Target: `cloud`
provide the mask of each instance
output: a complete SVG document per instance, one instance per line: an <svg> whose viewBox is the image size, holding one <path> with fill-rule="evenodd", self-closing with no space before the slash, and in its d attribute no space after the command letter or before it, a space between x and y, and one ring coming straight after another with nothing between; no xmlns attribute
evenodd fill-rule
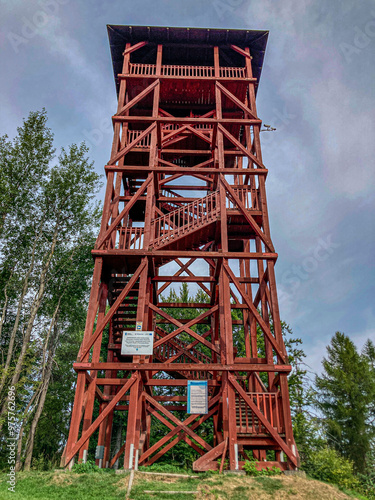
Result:
<svg viewBox="0 0 375 500"><path fill-rule="evenodd" d="M313 83L310 95L318 117L317 123L321 146L321 155L324 162L324 169L323 174L329 188L335 193L339 193L352 197L367 194L372 188L375 172L374 168L375 146L375 125L372 114L371 104L366 97L360 98L356 90L351 89L348 84L338 77L335 76Z"/></svg>

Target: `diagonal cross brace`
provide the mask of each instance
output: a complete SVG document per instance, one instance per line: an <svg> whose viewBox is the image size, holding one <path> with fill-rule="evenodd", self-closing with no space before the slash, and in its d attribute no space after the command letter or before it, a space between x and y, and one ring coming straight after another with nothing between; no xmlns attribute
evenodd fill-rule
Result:
<svg viewBox="0 0 375 500"><path fill-rule="evenodd" d="M156 80L140 93L134 97L134 98L121 108L121 110L114 116L118 116L122 115L132 107L142 100L145 97L152 91L153 91L156 86L160 84L160 80Z"/></svg>
<svg viewBox="0 0 375 500"><path fill-rule="evenodd" d="M223 94L246 113L248 113L253 119L258 120L258 118L249 108L230 92L230 91L217 81L216 85Z"/></svg>
<svg viewBox="0 0 375 500"><path fill-rule="evenodd" d="M127 382L114 397L104 410L100 414L97 418L83 434L76 444L75 444L70 452L66 457L65 468L79 450L86 442L99 426L101 423L114 408L115 406L121 399L130 388L138 377L138 373L134 373Z"/></svg>
<svg viewBox="0 0 375 500"><path fill-rule="evenodd" d="M225 179L221 173L221 181L223 185L235 203L243 214L249 224L265 244L268 248L270 252L274 252L275 250L271 241L269 237L264 234L264 233L246 208L233 189L228 183Z"/></svg>
<svg viewBox="0 0 375 500"><path fill-rule="evenodd" d="M276 340L271 331L246 293L243 289L241 285L231 269L225 262L224 265L224 269L243 298L245 300L246 304L251 311L256 321L257 321L263 332L267 337L275 350L277 354L284 363L286 363L286 359L283 350Z"/></svg>
<svg viewBox="0 0 375 500"><path fill-rule="evenodd" d="M156 127L156 123L154 122L137 137L130 143L123 148L113 157L112 157L108 163L108 165L113 165L120 159L124 156L137 144L145 137L152 132L155 127Z"/></svg>
<svg viewBox="0 0 375 500"><path fill-rule="evenodd" d="M151 447L140 457L139 462L140 463L147 459L150 455L177 433L181 431L181 427L178 425L160 440ZM215 396L208 402L208 407L209 409L213 406L220 400L222 393L221 389L220 392ZM217 409L209 411L209 414L202 416L197 422L192 425L192 428L195 428L206 419L204 417L209 418L211 411L214 413ZM196 419L196 415L191 415L181 423L186 426L192 423ZM182 439L177 438L177 440L181 440Z"/></svg>
<svg viewBox="0 0 375 500"><path fill-rule="evenodd" d="M168 418L181 430L184 431L199 444L208 451L213 448L207 443L199 436L189 427L176 417L168 410L164 406L159 403L146 393L144 393L144 396L147 401Z"/></svg>
<svg viewBox="0 0 375 500"><path fill-rule="evenodd" d="M218 125L218 129L226 136L228 140L234 144L239 150L243 152L244 155L251 159L251 161L255 163L259 168L264 169L266 168L260 160L256 157L247 149L224 127L219 123Z"/></svg>
<svg viewBox="0 0 375 500"><path fill-rule="evenodd" d="M110 236L113 231L117 226L122 219L128 214L130 210L139 198L143 193L152 179L152 175L151 173L134 195L129 201L121 212L111 224L104 234L96 244L96 248L99 249L102 245Z"/></svg>
<svg viewBox="0 0 375 500"><path fill-rule="evenodd" d="M279 435L264 415L253 402L244 390L238 383L233 375L229 372L228 378L233 387L240 395L255 414L278 444L286 454L293 464L297 467L297 459L291 450L288 446Z"/></svg>
<svg viewBox="0 0 375 500"><path fill-rule="evenodd" d="M154 451L160 448L160 451L147 461L146 465L150 465L152 464L182 440L187 441L187 436L185 436L184 432L180 430L178 436L162 448L159 447L165 442L172 437L170 436L166 440L163 438L156 444ZM191 429L194 430L200 425L213 415L219 410L216 406L206 414L202 416L199 420L195 422L191 425ZM201 455L205 454L204 450L195 446L192 447ZM172 431L174 436L177 433ZM148 457L145 457L144 461ZM159 420L160 415L158 415Z"/></svg>
<svg viewBox="0 0 375 500"><path fill-rule="evenodd" d="M86 356L100 334L101 334L105 327L112 318L124 299L129 293L133 287L139 276L145 267L147 263L146 259L144 259L129 281L125 288L124 288L99 325L97 325L95 332L90 338L87 343L83 348L80 358L84 360Z"/></svg>
<svg viewBox="0 0 375 500"><path fill-rule="evenodd" d="M189 322L185 326L177 320L166 313L159 308L150 303L149 307L156 312L179 328L173 332L169 334L165 337L154 343L154 348L160 345L173 338L183 331L184 331L209 348L219 354L220 350L219 348L203 338L203 337L189 328L200 320L210 315L218 309L218 305L211 308Z"/></svg>

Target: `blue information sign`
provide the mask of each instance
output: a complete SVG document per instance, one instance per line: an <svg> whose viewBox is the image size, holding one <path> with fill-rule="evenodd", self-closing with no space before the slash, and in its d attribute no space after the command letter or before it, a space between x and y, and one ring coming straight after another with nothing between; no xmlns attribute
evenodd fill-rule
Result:
<svg viewBox="0 0 375 500"><path fill-rule="evenodd" d="M187 406L187 413L194 414L208 414L208 385L207 381L197 380L192 381L188 381Z"/></svg>

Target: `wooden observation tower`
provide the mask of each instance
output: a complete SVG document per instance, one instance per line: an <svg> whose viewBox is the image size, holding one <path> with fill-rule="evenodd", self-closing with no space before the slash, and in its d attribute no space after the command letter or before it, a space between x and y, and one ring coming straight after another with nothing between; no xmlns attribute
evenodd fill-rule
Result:
<svg viewBox="0 0 375 500"><path fill-rule="evenodd" d="M127 26L108 26L108 30L118 97L118 109L113 117L114 135L111 157L105 168L107 180L101 228L93 254L95 265L84 338L74 368L78 375L68 441L64 454L66 467L71 465L75 456L85 461L90 439L96 439L98 464L108 468L123 455L125 470L154 463L179 442L186 442L196 453L195 470L219 469L225 462L231 470L241 469L247 457L255 457L259 468L275 465L285 469L296 469L299 460L292 429L287 377L291 370L282 336L274 271L277 256L271 240L265 186L268 171L262 161L260 138L261 121L256 111L256 96L268 34L263 31ZM171 285L179 287L182 282L191 284L207 293L207 303L163 303L161 294ZM110 447L114 412L126 412L126 438L119 452L111 460ZM151 353L122 351L124 331L137 340L149 332L153 338ZM192 393L207 408L189 414L187 391L188 384L201 390ZM152 432L155 421L166 430L157 438ZM183 318L180 311L198 309L196 317ZM201 431L203 422L211 426L213 438Z"/></svg>

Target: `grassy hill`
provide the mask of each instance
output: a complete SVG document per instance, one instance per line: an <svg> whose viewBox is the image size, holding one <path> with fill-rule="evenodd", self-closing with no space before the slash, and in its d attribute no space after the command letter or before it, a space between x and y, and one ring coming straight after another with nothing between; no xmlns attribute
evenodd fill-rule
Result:
<svg viewBox="0 0 375 500"><path fill-rule="evenodd" d="M148 475L138 472L135 476L130 498L134 500L161 500L165 499L184 500L191 498L202 500L246 500L250 499L265 500L282 500L286 499L303 500L343 500L352 498L365 499L365 497L349 493L344 493L334 486L310 479L292 476L262 477L255 478L235 475L202 474L197 478L179 478L162 475ZM117 474L105 471L83 474L60 472L31 472L18 474L15 494L7 491L7 476L3 472L0 476L0 500L125 500L129 474ZM161 493L166 490L183 491L194 491L199 492L194 494L179 493L174 495ZM157 492L152 494L145 493L145 489Z"/></svg>

